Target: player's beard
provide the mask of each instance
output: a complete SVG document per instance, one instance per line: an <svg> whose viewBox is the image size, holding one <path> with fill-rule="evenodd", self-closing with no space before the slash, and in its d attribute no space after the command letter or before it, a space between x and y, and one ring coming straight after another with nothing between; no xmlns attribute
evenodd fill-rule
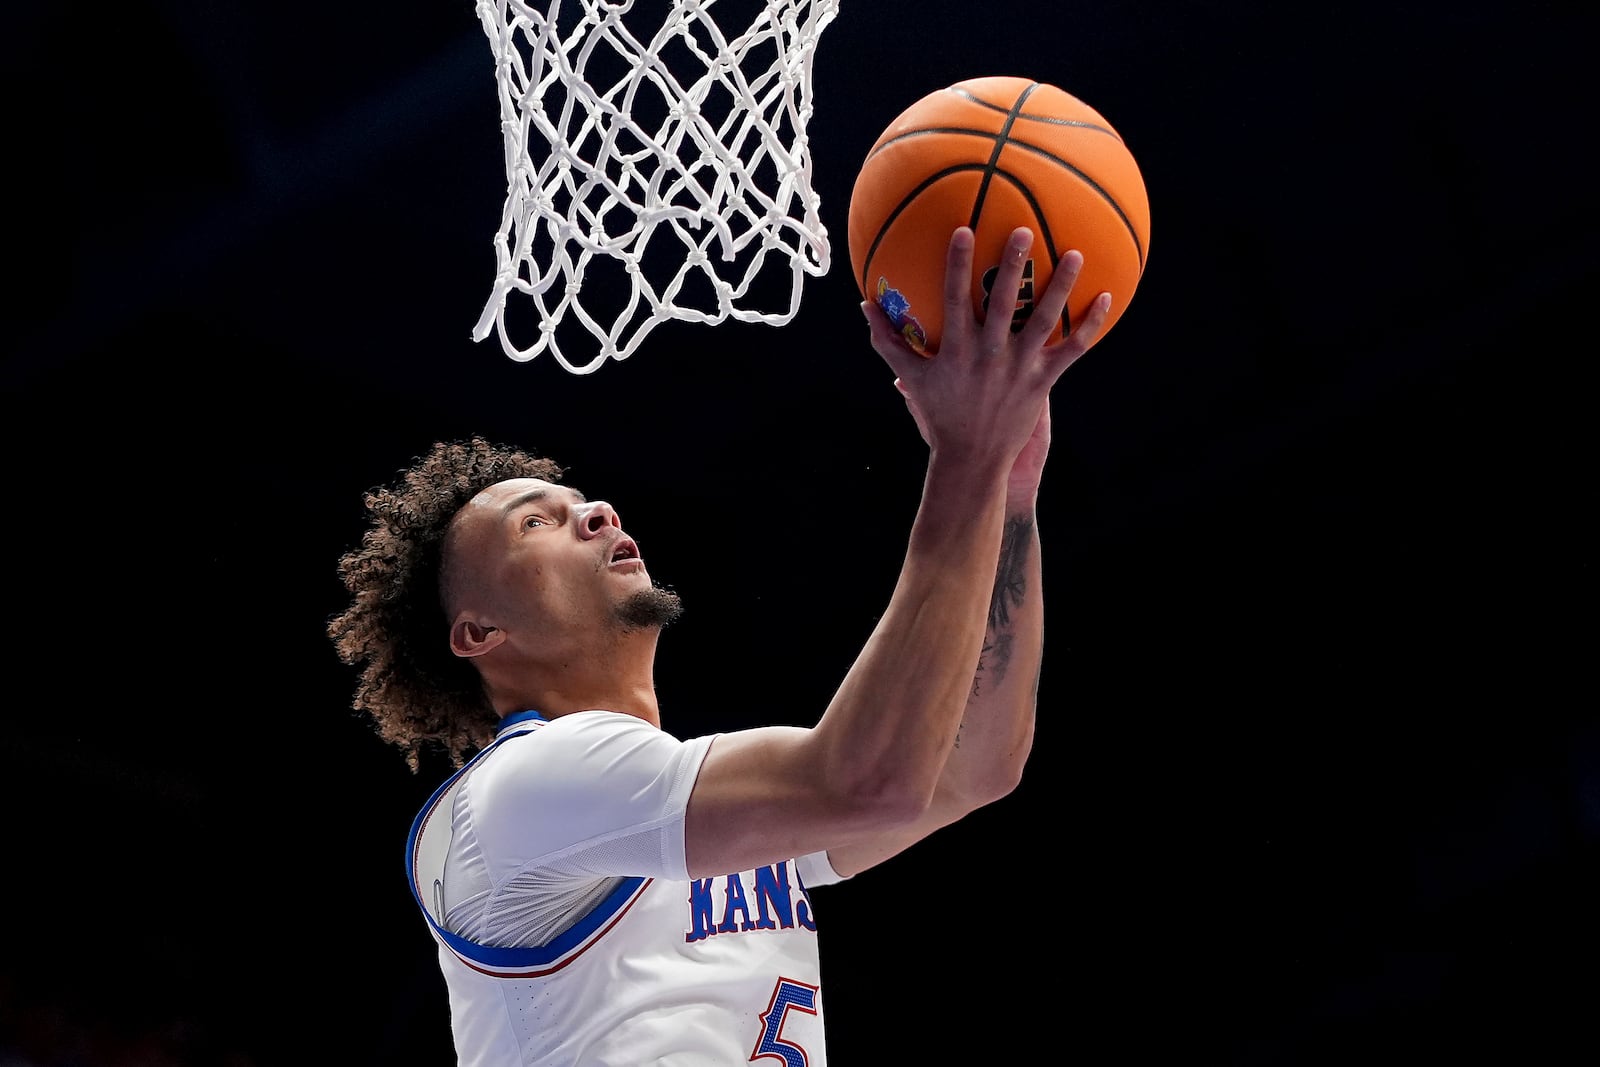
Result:
<svg viewBox="0 0 1600 1067"><path fill-rule="evenodd" d="M682 614L682 603L677 593L653 585L651 588L634 593L617 606L617 619L629 630L664 627L677 619Z"/></svg>

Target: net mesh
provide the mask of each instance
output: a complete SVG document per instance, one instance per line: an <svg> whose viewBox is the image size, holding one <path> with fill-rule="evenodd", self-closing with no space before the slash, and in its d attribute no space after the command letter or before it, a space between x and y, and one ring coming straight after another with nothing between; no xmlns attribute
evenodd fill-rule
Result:
<svg viewBox="0 0 1600 1067"><path fill-rule="evenodd" d="M495 245L497 271L492 294L472 334L477 342L496 332L508 357L524 362L547 350L569 371L582 374L632 354L655 326L672 319L714 324L730 318L782 326L797 312L805 276L825 274L831 255L815 192L806 130L812 111L812 60L819 35L837 13L838 0L596 0L478 0L477 11L493 49L504 142L507 191Z"/></svg>

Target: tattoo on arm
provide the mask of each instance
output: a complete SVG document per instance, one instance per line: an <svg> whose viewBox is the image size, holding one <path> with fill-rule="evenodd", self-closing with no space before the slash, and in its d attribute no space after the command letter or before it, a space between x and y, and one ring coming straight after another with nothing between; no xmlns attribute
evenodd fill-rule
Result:
<svg viewBox="0 0 1600 1067"><path fill-rule="evenodd" d="M1026 595L1026 561L1031 547L1034 524L1031 518L1015 518L1008 521L1004 532L994 588L990 605L987 632L974 679L971 696L978 696L986 672L992 668L996 682L1003 676L1013 652L1012 615Z"/></svg>

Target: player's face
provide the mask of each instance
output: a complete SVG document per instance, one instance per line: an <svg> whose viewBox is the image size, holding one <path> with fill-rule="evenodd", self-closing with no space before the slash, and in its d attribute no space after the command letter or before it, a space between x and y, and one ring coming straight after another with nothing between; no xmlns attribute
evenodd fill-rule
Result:
<svg viewBox="0 0 1600 1067"><path fill-rule="evenodd" d="M665 623L676 615L676 595L654 587L636 543L626 535L616 510L606 501L590 501L572 488L532 478L502 481L481 492L463 510L458 550L470 553L471 563L460 569L464 598L481 605L490 623L530 641L535 635L582 640L584 635Z"/></svg>

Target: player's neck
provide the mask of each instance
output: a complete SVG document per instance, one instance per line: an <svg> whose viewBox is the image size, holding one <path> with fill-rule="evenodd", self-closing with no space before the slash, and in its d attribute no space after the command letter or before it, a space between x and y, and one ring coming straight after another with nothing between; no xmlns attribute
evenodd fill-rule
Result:
<svg viewBox="0 0 1600 1067"><path fill-rule="evenodd" d="M560 664L543 665L523 671L515 681L494 686L492 692L493 704L502 716L525 710L535 710L548 719L586 710L610 710L632 715L659 727L660 721L653 674L653 655L612 655L576 657Z"/></svg>
<svg viewBox="0 0 1600 1067"><path fill-rule="evenodd" d="M660 725L659 711L653 685L635 686L614 685L606 687L596 687L581 689L544 689L528 705L549 720L579 711L598 710L614 711L632 715L658 726Z"/></svg>

